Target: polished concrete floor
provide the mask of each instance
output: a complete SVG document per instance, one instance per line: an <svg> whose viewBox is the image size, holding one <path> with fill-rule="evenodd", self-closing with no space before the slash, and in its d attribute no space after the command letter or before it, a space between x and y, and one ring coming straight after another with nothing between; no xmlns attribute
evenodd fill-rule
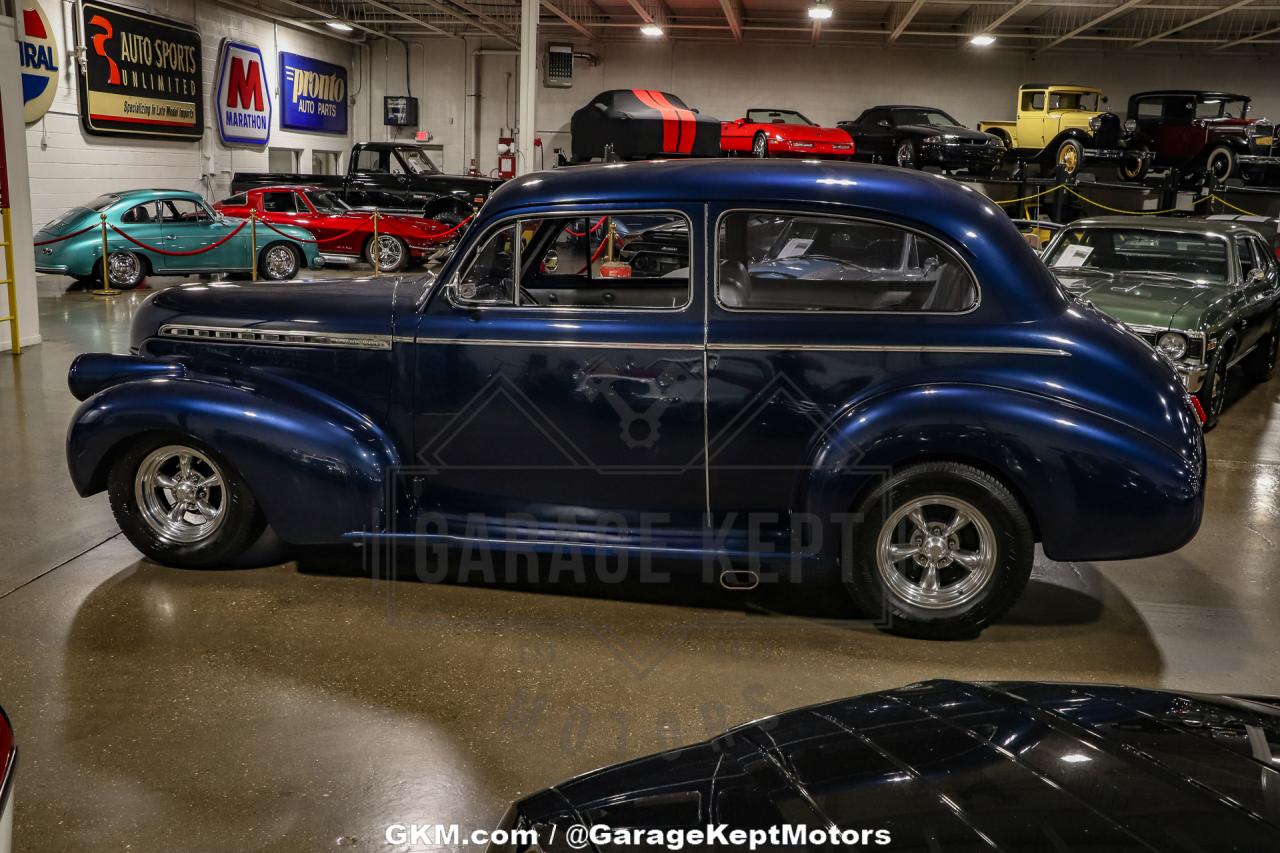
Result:
<svg viewBox="0 0 1280 853"><path fill-rule="evenodd" d="M579 772L709 735L772 711L928 678L1089 680L1209 691L1280 692L1280 382L1237 390L1219 429L1210 434L1210 493L1205 527L1191 544L1171 556L1113 564L1056 564L1041 559L1026 597L1007 618L970 643L934 643L896 639L847 616L839 587L777 588L736 595L686 579L662 585L502 587L383 579L358 551L322 551L288 564L258 570L178 571L146 563L117 532L103 495L82 501L65 478L63 434L75 403L65 388L65 369L76 352L126 348L128 320L143 292L107 299L61 292L66 280L41 280L42 345L0 360L0 699L12 716L23 752L17 791L16 850L29 851L107 850L290 851L328 849L389 850L382 833L390 823L459 823L465 828L488 828L511 800Z"/></svg>

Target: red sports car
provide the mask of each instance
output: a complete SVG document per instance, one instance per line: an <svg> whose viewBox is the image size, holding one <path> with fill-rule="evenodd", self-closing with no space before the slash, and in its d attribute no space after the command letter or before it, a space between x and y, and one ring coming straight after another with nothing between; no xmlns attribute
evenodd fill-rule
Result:
<svg viewBox="0 0 1280 853"><path fill-rule="evenodd" d="M248 218L251 210L255 211L263 229L271 225L296 225L311 231L317 240L319 252L327 263L353 263L363 259L372 265L374 224L371 212L353 210L333 193L321 187L305 186L268 186L249 190L214 204L215 209L230 217ZM396 272L412 261L423 261L459 234L460 230L431 219L410 215L380 214L378 218L378 239L379 267L381 271Z"/></svg>
<svg viewBox="0 0 1280 853"><path fill-rule="evenodd" d="M820 127L800 113L792 110L770 109L749 109L744 118L721 124L721 148L724 153L732 155L749 153L757 157L785 156L819 157L852 160L855 150L853 139L843 129Z"/></svg>

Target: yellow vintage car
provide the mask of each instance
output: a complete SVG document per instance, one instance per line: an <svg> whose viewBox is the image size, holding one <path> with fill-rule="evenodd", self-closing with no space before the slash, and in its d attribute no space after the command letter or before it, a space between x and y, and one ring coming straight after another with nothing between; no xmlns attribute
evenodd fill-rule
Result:
<svg viewBox="0 0 1280 853"><path fill-rule="evenodd" d="M1123 131L1119 115L1101 110L1107 100L1100 89L1082 86L1029 83L1019 87L1016 121L979 121L978 130L1001 138L1009 150L1020 158L1060 166L1069 175L1075 175L1086 162L1099 161L1119 164L1124 172L1138 174L1136 167L1149 155L1145 150L1130 147Z"/></svg>

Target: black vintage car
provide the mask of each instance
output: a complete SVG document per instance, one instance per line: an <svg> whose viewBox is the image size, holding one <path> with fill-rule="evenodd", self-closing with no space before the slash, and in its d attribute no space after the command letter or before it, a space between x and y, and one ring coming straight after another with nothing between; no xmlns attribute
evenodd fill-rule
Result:
<svg viewBox="0 0 1280 853"><path fill-rule="evenodd" d="M619 89L600 93L572 116L571 126L573 162L584 163L596 159L606 159L610 153L618 160L633 160L666 157L715 157L720 155L721 121L690 108L676 95L655 90Z"/></svg>
<svg viewBox="0 0 1280 853"><path fill-rule="evenodd" d="M290 185L323 186L330 189L351 207L362 209L378 208L386 212L417 213L450 225L457 224L476 211L488 196L501 182L497 179L475 176L446 174L437 166L424 146L397 142L371 142L354 144L349 156L347 174L335 176L285 173L235 173L231 187L233 195L255 187Z"/></svg>
<svg viewBox="0 0 1280 853"><path fill-rule="evenodd" d="M759 849L1045 853L1049 851L1272 851L1280 849L1280 763L1280 700L1175 693L1111 686L933 681L782 713L736 728L712 740L589 773L525 798L509 810L500 828L538 834L537 845L519 847L557 853L586 838L595 850L668 850L669 834L725 827L726 838L696 845L696 849L736 850ZM632 829L661 831L627 836L640 843L615 843ZM790 844L768 834L792 831ZM734 829L744 833L736 844L727 837Z"/></svg>
<svg viewBox="0 0 1280 853"><path fill-rule="evenodd" d="M988 174L1002 162L1005 152L1003 143L994 136L964 127L945 111L935 107L903 105L880 105L866 109L856 120L839 122L838 126L849 134L855 141L855 159L881 163L889 163L908 168L920 168L927 165L940 167L945 170L964 169L976 174Z"/></svg>

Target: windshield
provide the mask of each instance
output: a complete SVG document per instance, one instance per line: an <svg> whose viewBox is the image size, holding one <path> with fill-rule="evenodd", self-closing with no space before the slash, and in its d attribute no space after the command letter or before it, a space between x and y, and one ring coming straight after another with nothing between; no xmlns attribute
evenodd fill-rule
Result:
<svg viewBox="0 0 1280 853"><path fill-rule="evenodd" d="M1229 278L1227 243L1223 238L1213 235L1138 228L1087 228L1068 230L1051 251L1045 262L1056 272L1088 274L1152 273L1179 277L1198 282L1226 282Z"/></svg>
<svg viewBox="0 0 1280 853"><path fill-rule="evenodd" d="M400 148L398 153L407 168L415 175L426 175L439 174L440 170L431 160L424 151L418 148Z"/></svg>
<svg viewBox="0 0 1280 853"><path fill-rule="evenodd" d="M1205 98L1196 103L1196 118L1245 118L1249 102L1245 99L1211 98Z"/></svg>
<svg viewBox="0 0 1280 853"><path fill-rule="evenodd" d="M1050 110L1079 110L1091 112L1097 112L1099 107L1099 94L1095 92L1066 92L1053 92L1050 96Z"/></svg>
<svg viewBox="0 0 1280 853"><path fill-rule="evenodd" d="M814 125L809 119L798 112L789 110L757 109L747 110L747 119L748 123L771 124Z"/></svg>
<svg viewBox="0 0 1280 853"><path fill-rule="evenodd" d="M927 109L896 109L892 111L893 122L894 126L913 125L942 126L960 126L959 122L949 115L939 110Z"/></svg>
<svg viewBox="0 0 1280 853"><path fill-rule="evenodd" d="M318 212L329 213L344 213L350 210L350 207L333 193L328 191L309 191L304 194Z"/></svg>

